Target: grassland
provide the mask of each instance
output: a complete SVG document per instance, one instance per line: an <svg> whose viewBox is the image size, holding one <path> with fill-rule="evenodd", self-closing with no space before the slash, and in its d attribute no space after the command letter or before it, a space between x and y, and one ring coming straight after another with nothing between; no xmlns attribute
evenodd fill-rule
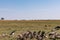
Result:
<svg viewBox="0 0 60 40"><path fill-rule="evenodd" d="M24 32L28 30L33 31L37 31L42 30L46 31L46 33L51 31L51 29L52 29L58 25L60 25L60 20L19 20L21 21L15 20L0 20L0 35L4 33L10 34L13 30L16 30L14 37L8 38L0 38L0 40L15 40L16 35ZM44 26L47 25L47 27Z"/></svg>

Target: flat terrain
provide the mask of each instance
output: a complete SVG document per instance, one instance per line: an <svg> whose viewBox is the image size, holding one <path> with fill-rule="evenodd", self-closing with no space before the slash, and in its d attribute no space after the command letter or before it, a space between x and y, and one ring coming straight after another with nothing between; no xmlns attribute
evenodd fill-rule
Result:
<svg viewBox="0 0 60 40"><path fill-rule="evenodd" d="M28 30L33 31L37 31L41 30L46 31L46 33L50 32L53 28L59 25L60 25L60 20L19 20L21 21L15 20L0 20L0 34L1 36L4 32L5 33L9 35L12 31L16 30L14 37L6 38L0 38L0 40L17 40L15 38L17 37L15 36L21 33L26 32ZM47 27L44 26L47 25Z"/></svg>

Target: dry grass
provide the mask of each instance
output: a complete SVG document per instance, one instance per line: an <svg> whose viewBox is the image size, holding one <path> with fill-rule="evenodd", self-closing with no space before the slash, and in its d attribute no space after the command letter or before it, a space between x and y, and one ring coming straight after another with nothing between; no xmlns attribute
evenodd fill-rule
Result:
<svg viewBox="0 0 60 40"><path fill-rule="evenodd" d="M4 33L10 34L12 32L10 31L16 30L14 37L8 38L0 38L0 40L15 40L15 36L18 34L22 33L28 30L33 31L37 31L42 30L46 31L46 33L50 31L51 31L51 28L52 30L55 26L60 25L60 20L26 20L28 21L24 20L19 20L21 21L15 20L0 20L0 35ZM45 25L48 25L46 28Z"/></svg>

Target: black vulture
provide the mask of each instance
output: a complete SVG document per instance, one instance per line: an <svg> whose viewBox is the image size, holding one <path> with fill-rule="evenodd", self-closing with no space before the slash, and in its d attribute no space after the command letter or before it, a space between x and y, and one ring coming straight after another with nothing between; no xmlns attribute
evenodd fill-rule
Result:
<svg viewBox="0 0 60 40"><path fill-rule="evenodd" d="M57 26L53 29L59 30L60 28L60 26Z"/></svg>
<svg viewBox="0 0 60 40"><path fill-rule="evenodd" d="M11 32L10 35L12 35L17 31L15 30Z"/></svg>

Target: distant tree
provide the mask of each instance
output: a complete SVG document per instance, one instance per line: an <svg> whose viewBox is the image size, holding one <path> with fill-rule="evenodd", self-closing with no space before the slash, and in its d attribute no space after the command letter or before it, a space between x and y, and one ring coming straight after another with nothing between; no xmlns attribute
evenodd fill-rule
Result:
<svg viewBox="0 0 60 40"><path fill-rule="evenodd" d="M3 16L1 19L2 20L4 20Z"/></svg>

